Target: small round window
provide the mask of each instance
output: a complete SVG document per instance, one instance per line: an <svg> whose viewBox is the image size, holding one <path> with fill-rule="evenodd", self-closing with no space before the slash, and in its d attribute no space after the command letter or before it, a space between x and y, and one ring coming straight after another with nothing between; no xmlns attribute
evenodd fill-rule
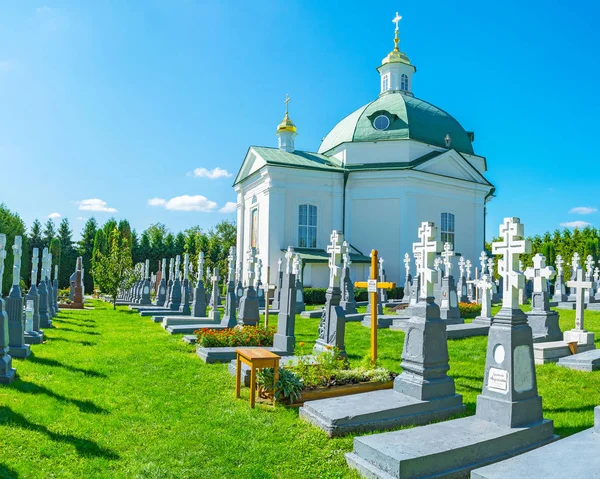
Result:
<svg viewBox="0 0 600 479"><path fill-rule="evenodd" d="M378 130L385 130L390 126L390 122L389 118L385 115L379 115L374 119L373 123L373 127Z"/></svg>

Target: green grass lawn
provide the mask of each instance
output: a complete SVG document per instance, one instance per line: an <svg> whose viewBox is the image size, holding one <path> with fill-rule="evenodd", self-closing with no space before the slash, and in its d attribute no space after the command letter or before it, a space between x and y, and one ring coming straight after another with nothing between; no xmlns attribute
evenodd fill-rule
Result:
<svg viewBox="0 0 600 479"><path fill-rule="evenodd" d="M47 343L32 347L33 355L27 360L14 360L19 378L9 386L0 386L0 478L266 478L320 478L359 477L345 466L344 453L352 451L352 437L328 439L321 430L299 420L297 410L258 404L255 410L248 408L248 389L243 389L243 400L234 400L234 378L228 374L226 365L205 365L195 355L194 348L183 343L180 337L169 336L160 325L123 308L114 311L102 302L95 301L96 310L64 311L53 321L57 328L46 331ZM537 367L538 384L546 417L555 421L556 432L563 437L593 425L593 407L600 404L600 373L584 373L546 365ZM451 373L470 414L474 414L476 397L482 389L487 337L449 341ZM379 356L382 366L398 371L404 336L401 332L379 330ZM364 361L369 349L369 330L358 323L348 323L346 331L346 345L352 364ZM304 342L307 353L316 339L318 319L297 318L297 343ZM586 312L586 325L600 340L600 313ZM567 331L574 323L574 311L561 311L561 328Z"/></svg>

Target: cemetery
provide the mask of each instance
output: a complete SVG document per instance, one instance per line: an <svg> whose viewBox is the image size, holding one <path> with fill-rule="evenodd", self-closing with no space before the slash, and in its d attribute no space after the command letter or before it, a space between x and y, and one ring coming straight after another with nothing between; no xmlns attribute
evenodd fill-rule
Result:
<svg viewBox="0 0 600 479"><path fill-rule="evenodd" d="M285 116L275 131L277 146L248 146L236 176L224 170L199 168L187 173L188 180L231 178L230 184L218 186L237 198L220 209L203 195L148 199L146 207L198 214L215 213L214 223L178 228L161 223L156 209L134 224L100 198L79 201L80 211L112 215L86 218L78 237L68 218L53 212L44 223L22 219L18 204L0 204L0 478L264 478L555 478L568 476L600 478L600 306L600 230L585 222L565 223L561 230L520 218L518 206L487 204L510 189L505 183L498 191L488 178L488 161L473 150L475 136L445 111L413 95L415 67L400 47L400 14L394 16L393 48L379 64L379 97L338 121L313 152L296 150L297 127L290 117L290 96L285 97ZM595 214L593 207L574 207L581 214ZM116 176L129 176L124 163ZM235 222L215 215L235 214Z"/></svg>

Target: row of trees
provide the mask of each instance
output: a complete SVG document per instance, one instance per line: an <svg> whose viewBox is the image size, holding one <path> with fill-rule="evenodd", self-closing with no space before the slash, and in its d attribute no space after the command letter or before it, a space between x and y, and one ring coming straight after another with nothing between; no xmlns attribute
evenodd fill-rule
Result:
<svg viewBox="0 0 600 479"><path fill-rule="evenodd" d="M94 275L99 276L100 270L95 263L118 254L112 249L124 250L119 252L121 261L129 261L134 264L150 259L152 273L158 270L159 261L188 253L192 264L197 264L198 252L205 251L205 265L211 268L218 267L222 277L227 267L227 256L230 247L235 245L236 237L235 224L225 220L210 230L204 230L197 226L175 234L171 233L165 225L158 223L150 226L139 235L127 220L116 221L113 217L101 226L93 217L87 220L81 233L81 239L77 242L73 241L73 232L67 218L63 218L57 227L50 218L43 227L39 219L34 221L28 231L24 222L17 213L10 211L4 204L0 204L0 232L7 235L7 246L6 271L9 272L13 263L12 248L15 236L23 236L23 250L21 274L24 287L30 287L31 255L34 247L39 248L40 254L45 246L53 253L53 264L59 264L59 286L63 288L69 286L69 278L75 269L77 256L82 256L85 273L84 278L86 291L91 292L96 282L102 288ZM12 282L12 274L5 274L1 282L1 292L6 295Z"/></svg>

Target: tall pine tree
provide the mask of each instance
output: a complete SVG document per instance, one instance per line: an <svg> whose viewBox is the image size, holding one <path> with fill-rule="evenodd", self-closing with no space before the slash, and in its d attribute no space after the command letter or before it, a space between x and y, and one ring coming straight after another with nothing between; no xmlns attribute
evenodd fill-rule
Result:
<svg viewBox="0 0 600 479"><path fill-rule="evenodd" d="M59 273L59 286L63 288L67 287L71 281L69 281L71 274L75 271L77 254L72 238L73 233L71 229L67 218L63 218L59 226L57 238L60 244L60 254Z"/></svg>
<svg viewBox="0 0 600 479"><path fill-rule="evenodd" d="M79 243L78 253L82 258L83 267L86 272L84 276L85 291L92 291L94 286L92 272L92 263L91 263L95 237L98 229L98 225L94 217L88 219L81 234L81 239Z"/></svg>
<svg viewBox="0 0 600 479"><path fill-rule="evenodd" d="M43 247L48 247L49 249L52 240L56 235L56 228L53 219L48 219L44 226L44 229L42 235Z"/></svg>

